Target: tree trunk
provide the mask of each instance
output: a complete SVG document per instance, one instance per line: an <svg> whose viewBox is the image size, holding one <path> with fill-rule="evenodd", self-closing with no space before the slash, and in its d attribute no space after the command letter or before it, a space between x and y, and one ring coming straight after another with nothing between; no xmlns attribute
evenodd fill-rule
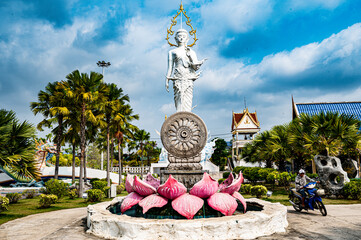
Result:
<svg viewBox="0 0 361 240"><path fill-rule="evenodd" d="M72 145L72 151L73 155L72 160L72 183L76 182L75 181L75 159L76 155L75 157L76 151L76 146L74 142Z"/></svg>
<svg viewBox="0 0 361 240"><path fill-rule="evenodd" d="M112 136L111 147L111 169L110 167L111 173L113 171L113 167L114 153L114 143L113 138Z"/></svg>
<svg viewBox="0 0 361 240"><path fill-rule="evenodd" d="M143 143L141 143L141 176L143 179L143 172L144 174L143 167L144 169L143 160Z"/></svg>
<svg viewBox="0 0 361 240"><path fill-rule="evenodd" d="M86 182L87 178L86 165L87 167L87 153L85 149L84 165L84 182Z"/></svg>
<svg viewBox="0 0 361 240"><path fill-rule="evenodd" d="M119 162L118 166L119 182L118 181L119 185L122 183L122 152L123 150L121 146L121 142L119 140L118 142L118 156Z"/></svg>
<svg viewBox="0 0 361 240"><path fill-rule="evenodd" d="M62 132L62 125L63 117L64 116L60 115L58 117L58 128L56 142L57 146L56 147L56 157L55 170L54 179L58 179L59 169L59 161L61 148Z"/></svg>
<svg viewBox="0 0 361 240"><path fill-rule="evenodd" d="M84 102L82 105L81 117L80 128L80 148L81 152L80 157L80 161L79 180L79 197L82 197L83 195L84 188L83 173L84 161L85 155L86 135L86 118L85 114L86 106Z"/></svg>
<svg viewBox="0 0 361 240"><path fill-rule="evenodd" d="M106 176L107 182L107 186L110 187L110 142L109 129L110 125L111 124L107 123L107 171L106 169L107 173Z"/></svg>

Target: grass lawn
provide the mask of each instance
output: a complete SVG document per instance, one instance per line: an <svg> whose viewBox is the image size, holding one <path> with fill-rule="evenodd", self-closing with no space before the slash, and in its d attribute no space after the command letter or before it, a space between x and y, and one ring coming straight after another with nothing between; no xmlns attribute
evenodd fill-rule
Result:
<svg viewBox="0 0 361 240"><path fill-rule="evenodd" d="M94 203L86 202L83 198L70 199L67 197L63 197L60 201L52 205L48 208L39 208L39 199L40 198L36 197L32 199L23 199L16 203L10 204L8 210L0 213L0 224L2 224L15 219L27 216L33 214L42 213L46 212L59 210L64 209L75 208L86 207L91 204L96 204ZM124 196L128 193L124 191L123 193L116 196ZM102 201L110 201L110 199L106 198Z"/></svg>
<svg viewBox="0 0 361 240"><path fill-rule="evenodd" d="M272 191L273 193L271 197L265 197L267 196L262 197L262 201L263 200L271 202L279 202L284 205L289 206L291 205L288 200L288 191L287 191L282 187L275 186L274 190L273 191L271 186L266 184L267 189ZM336 204L361 204L361 200L357 200L339 199L329 199L322 197L322 199L325 205ZM246 199L249 198L254 198L255 196L248 195L246 194L242 194Z"/></svg>

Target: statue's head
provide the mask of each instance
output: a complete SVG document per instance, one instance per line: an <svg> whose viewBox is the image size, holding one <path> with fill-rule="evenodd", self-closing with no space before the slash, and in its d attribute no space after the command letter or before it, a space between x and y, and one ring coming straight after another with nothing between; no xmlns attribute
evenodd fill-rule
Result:
<svg viewBox="0 0 361 240"><path fill-rule="evenodd" d="M188 42L189 38L188 32L184 29L181 29L177 30L177 31L175 35L175 40L179 46L180 43L186 44Z"/></svg>

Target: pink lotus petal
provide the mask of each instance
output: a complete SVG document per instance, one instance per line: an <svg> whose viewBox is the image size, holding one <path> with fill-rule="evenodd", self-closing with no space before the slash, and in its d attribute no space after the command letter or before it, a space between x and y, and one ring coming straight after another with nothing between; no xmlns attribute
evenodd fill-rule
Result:
<svg viewBox="0 0 361 240"><path fill-rule="evenodd" d="M190 194L193 195L197 196L201 198L207 198L217 192L218 188L218 182L211 178L208 173L205 172L203 176L202 180L195 184L190 191Z"/></svg>
<svg viewBox="0 0 361 240"><path fill-rule="evenodd" d="M172 201L172 206L174 210L175 210L181 215L187 218L188 219L192 219L197 212L201 209L204 203L203 199L199 198L199 197L191 195L187 193L188 194L184 194L181 196Z"/></svg>
<svg viewBox="0 0 361 240"><path fill-rule="evenodd" d="M246 212L247 206L246 201L242 195L238 192L234 192L232 195L232 196L241 202L244 208L244 213Z"/></svg>
<svg viewBox="0 0 361 240"><path fill-rule="evenodd" d="M126 178L125 187L126 191L129 193L134 192L133 188L133 184L134 178L132 175L128 174Z"/></svg>
<svg viewBox="0 0 361 240"><path fill-rule="evenodd" d="M139 195L135 192L132 192L124 199L121 205L121 213L123 213L132 207L140 202L143 198L143 197Z"/></svg>
<svg viewBox="0 0 361 240"><path fill-rule="evenodd" d="M169 175L169 177L165 183L159 186L158 190L157 191L160 195L167 198L168 199L174 199L182 195L187 192L187 190L185 186L172 177L172 175Z"/></svg>
<svg viewBox="0 0 361 240"><path fill-rule="evenodd" d="M231 195L235 192L238 192L244 179L242 174L240 171L238 178L230 185L220 190L220 192L225 193L227 193Z"/></svg>
<svg viewBox="0 0 361 240"><path fill-rule="evenodd" d="M222 182L219 186L219 190L221 190L226 187L232 184L232 183L234 179L234 177L232 173L230 173L227 179Z"/></svg>
<svg viewBox="0 0 361 240"><path fill-rule="evenodd" d="M226 193L216 193L209 198L207 200L209 206L227 216L231 216L235 211L236 210L238 205L236 199L230 195Z"/></svg>
<svg viewBox="0 0 361 240"><path fill-rule="evenodd" d="M156 193L156 189L152 186L138 178L138 176L135 176L133 184L133 188L135 192L142 196L147 196Z"/></svg>
<svg viewBox="0 0 361 240"><path fill-rule="evenodd" d="M145 178L144 182L145 182L152 186L156 189L160 186L160 180L157 179L153 177L151 173L149 172Z"/></svg>
<svg viewBox="0 0 361 240"><path fill-rule="evenodd" d="M143 214L144 214L150 209L154 207L162 207L168 203L168 201L167 199L156 194L153 194L146 197L139 202L139 207L140 205L143 209Z"/></svg>

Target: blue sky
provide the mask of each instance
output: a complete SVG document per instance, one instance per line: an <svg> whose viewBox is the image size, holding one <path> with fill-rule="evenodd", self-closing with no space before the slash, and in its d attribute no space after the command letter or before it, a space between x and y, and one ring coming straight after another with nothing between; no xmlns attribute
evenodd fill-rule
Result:
<svg viewBox="0 0 361 240"><path fill-rule="evenodd" d="M230 139L231 113L243 111L245 97L250 111L257 111L262 130L269 129L275 125L291 121L291 95L299 102L342 101L361 101L361 1L345 0L239 0L191 1L182 2L196 29L199 40L194 48L200 58L209 58L203 66L202 77L195 82L194 97L195 113L202 117L212 135ZM165 40L166 29L179 6L179 1L161 0L144 1L134 0L102 1L88 0L0 0L0 69L1 73L0 88L0 107L16 111L19 117L35 124L41 120L41 116L33 116L29 108L29 102L36 101L38 92L46 87L46 83L65 79L66 75L76 69L83 72L102 71L95 65L98 60L110 61L113 65L105 71L105 81L117 83L130 97L133 108L140 116L139 126L149 131L154 139L159 138L155 131L159 130L166 114L170 115L175 112L172 93L167 93L163 85L167 66L167 52L171 49Z"/></svg>

